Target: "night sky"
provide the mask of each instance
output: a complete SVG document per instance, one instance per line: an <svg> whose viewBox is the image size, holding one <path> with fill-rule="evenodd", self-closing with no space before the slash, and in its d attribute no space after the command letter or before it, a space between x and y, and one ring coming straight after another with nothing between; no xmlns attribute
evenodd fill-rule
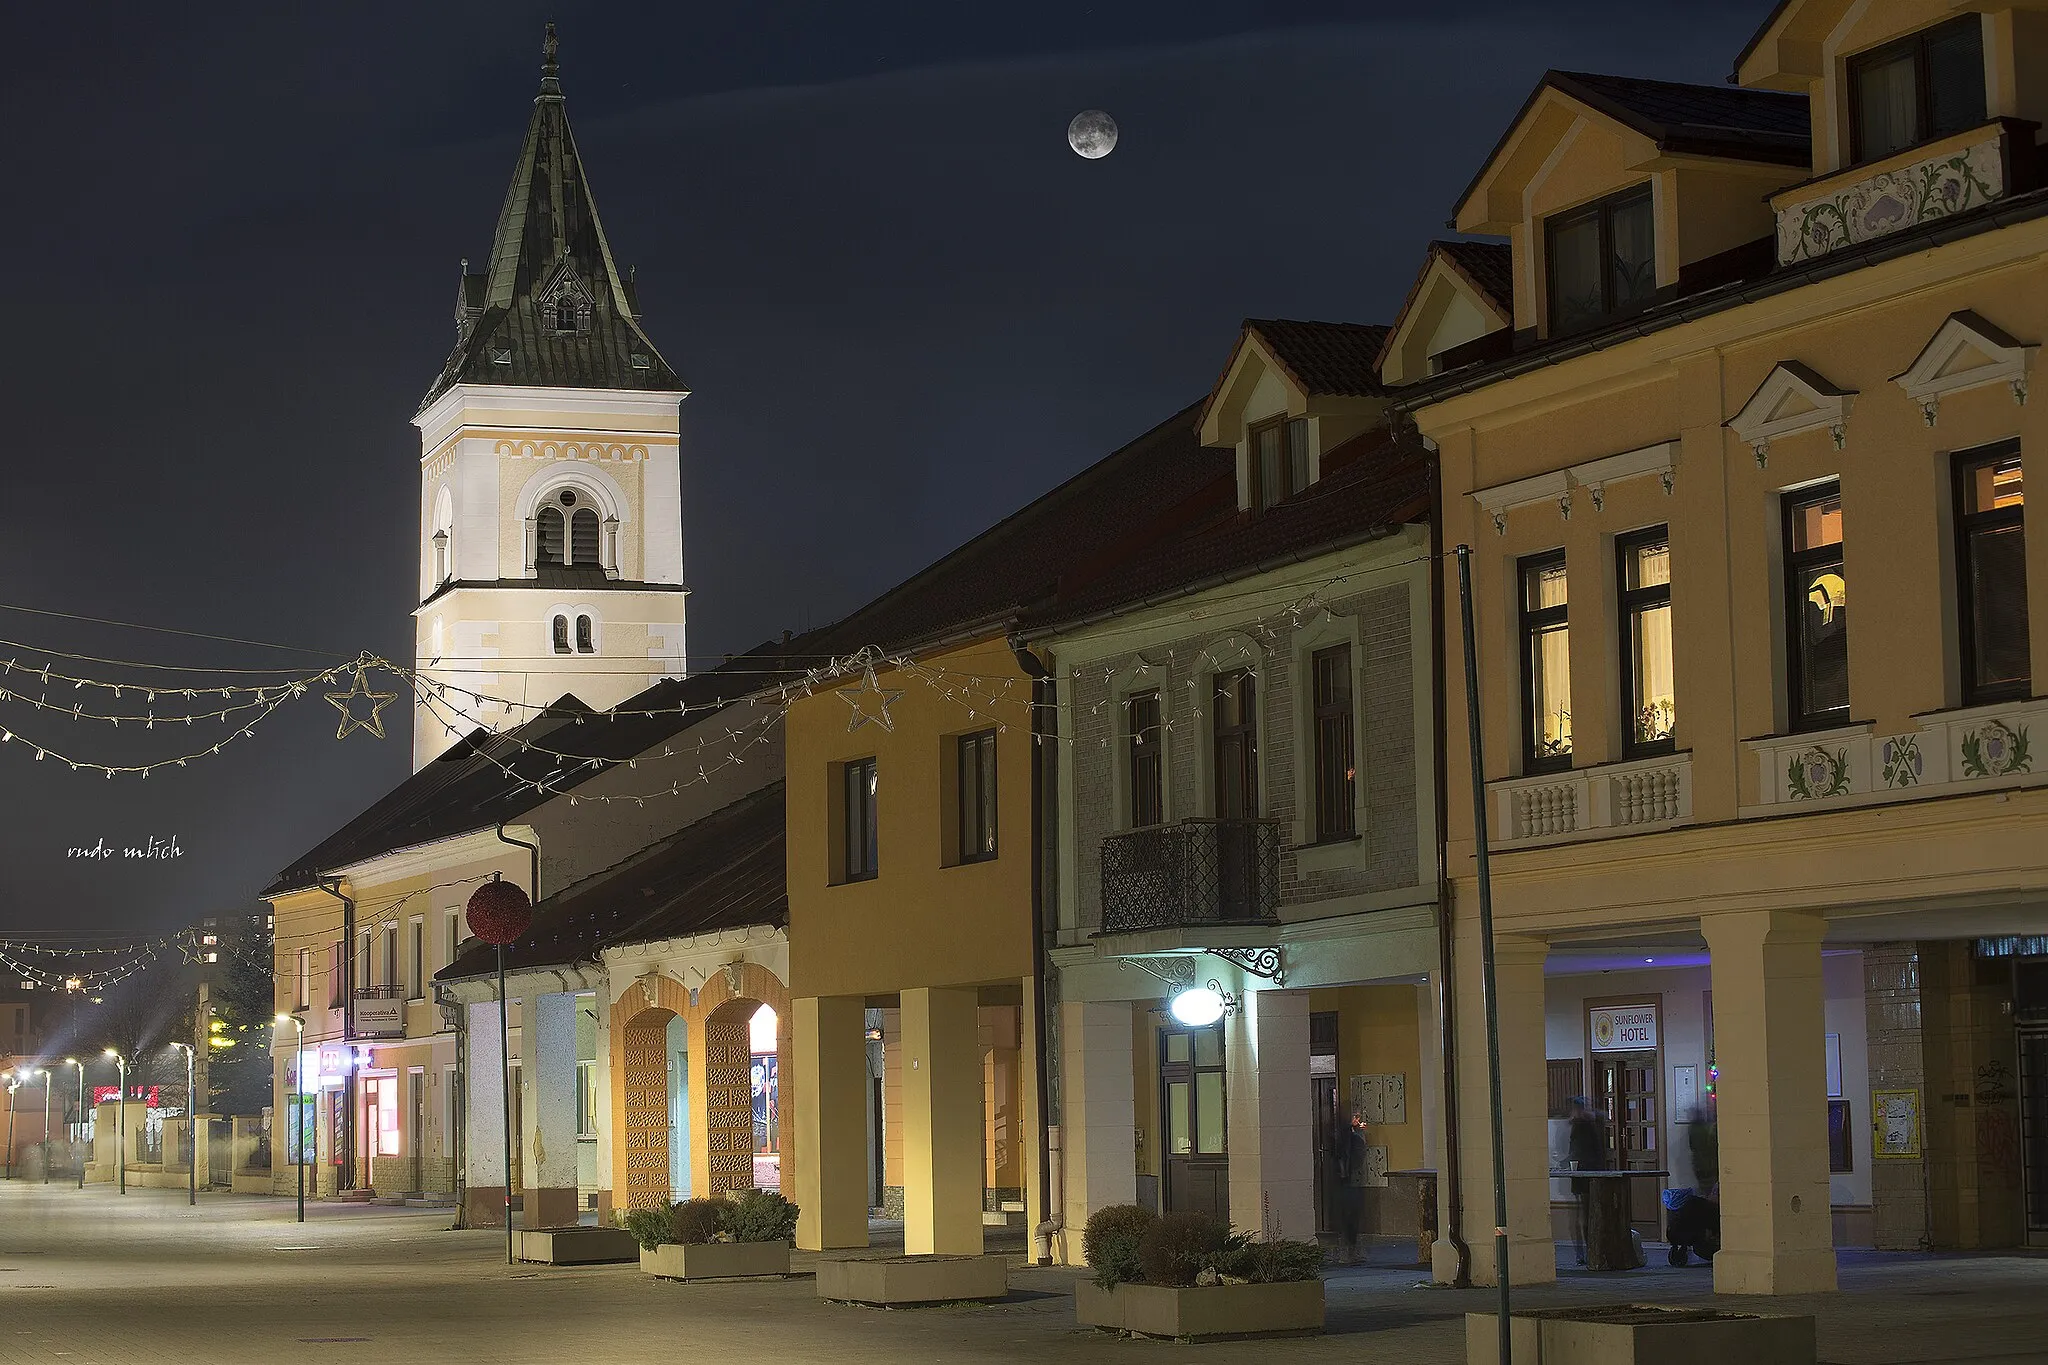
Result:
<svg viewBox="0 0 2048 1365"><path fill-rule="evenodd" d="M1457 195L1546 66L1721 82L1766 0L1433 6L1192 0L986 5L802 0L738 6L493 3L16 7L0 100L11 135L0 239L9 267L0 363L5 379L0 639L125 659L245 668L318 666L366 650L409 661L416 575L417 433L408 420L451 345L458 260L483 259L536 87L542 22L559 22L563 88L614 253L636 267L647 330L693 391L682 410L690 647L698 662L841 615L1207 390L1246 315L1389 322ZM159 932L252 899L274 872L407 774L410 733L334 742L334 712L313 696L219 757L142 780L78 774L0 744L0 930ZM0 725L97 762L134 761L145 737L0 706ZM1083 162L1064 143L1066 121L1088 106L1112 112L1123 138L1109 159ZM111 865L67 858L71 846L136 844L176 837L180 859ZM276 643L282 650L83 625L21 607Z"/></svg>

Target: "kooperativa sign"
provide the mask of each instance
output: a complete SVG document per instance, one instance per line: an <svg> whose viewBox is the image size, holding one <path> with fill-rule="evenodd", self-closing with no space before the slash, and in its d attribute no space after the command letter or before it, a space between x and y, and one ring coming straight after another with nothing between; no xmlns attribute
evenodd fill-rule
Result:
<svg viewBox="0 0 2048 1365"><path fill-rule="evenodd" d="M1589 1010L1591 1044L1593 1052L1640 1051L1654 1050L1657 1045L1658 1018L1656 1004L1600 1007Z"/></svg>

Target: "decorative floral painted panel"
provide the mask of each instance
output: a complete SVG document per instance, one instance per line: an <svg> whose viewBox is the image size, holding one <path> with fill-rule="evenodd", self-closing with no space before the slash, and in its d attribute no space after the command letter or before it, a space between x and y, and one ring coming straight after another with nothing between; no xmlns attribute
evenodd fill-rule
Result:
<svg viewBox="0 0 2048 1365"><path fill-rule="evenodd" d="M1778 259L1781 264L1810 259L1928 221L1973 209L2003 196L2005 183L2001 138L1994 128L1982 143L1887 171L1814 199L1786 204L1777 214Z"/></svg>

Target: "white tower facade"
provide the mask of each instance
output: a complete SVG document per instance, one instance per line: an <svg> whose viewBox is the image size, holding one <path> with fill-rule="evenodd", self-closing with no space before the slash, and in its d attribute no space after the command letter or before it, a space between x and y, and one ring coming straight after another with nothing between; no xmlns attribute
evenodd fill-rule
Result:
<svg viewBox="0 0 2048 1365"><path fill-rule="evenodd" d="M485 269L473 273L465 262L457 305L458 344L413 421L421 432L420 603L414 615L422 695L415 698L414 767L422 767L472 730L514 726L568 694L601 711L686 668L685 601L677 407L688 391L642 331L633 287L613 262L566 119L550 26L541 88Z"/></svg>

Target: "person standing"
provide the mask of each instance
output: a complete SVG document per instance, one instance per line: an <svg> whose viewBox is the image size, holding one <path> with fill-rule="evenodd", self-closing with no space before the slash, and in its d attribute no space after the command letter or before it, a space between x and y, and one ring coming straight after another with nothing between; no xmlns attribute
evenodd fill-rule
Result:
<svg viewBox="0 0 2048 1365"><path fill-rule="evenodd" d="M1585 1096L1575 1096L1571 1098L1567 1154L1573 1170L1594 1171L1609 1169L1605 1132L1599 1116ZM1571 1181L1575 1202L1575 1224L1577 1264L1583 1267L1587 1262L1591 1179L1574 1176Z"/></svg>
<svg viewBox="0 0 2048 1365"><path fill-rule="evenodd" d="M1365 1137L1366 1124L1362 1116L1352 1112L1337 1143L1337 1209L1341 1242L1339 1264L1349 1265L1358 1263L1358 1247L1367 1179L1367 1147Z"/></svg>

